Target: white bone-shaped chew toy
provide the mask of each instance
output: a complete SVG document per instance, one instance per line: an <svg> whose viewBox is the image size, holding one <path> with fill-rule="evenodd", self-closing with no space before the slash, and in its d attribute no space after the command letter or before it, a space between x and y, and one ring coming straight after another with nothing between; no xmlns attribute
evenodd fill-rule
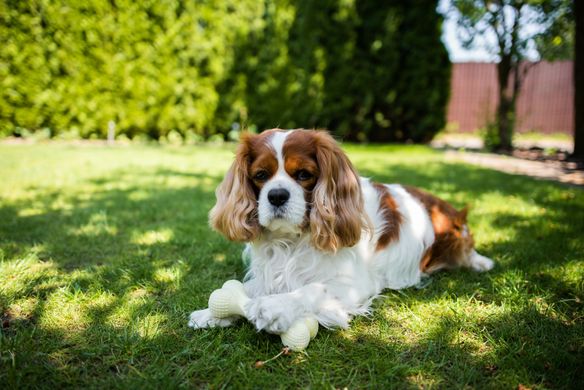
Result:
<svg viewBox="0 0 584 390"><path fill-rule="evenodd" d="M236 280L229 280L223 284L222 288L214 291L210 296L208 305L212 315L217 318L224 318L236 315L245 316L244 307L250 299L245 292L242 283ZM315 337L318 331L318 323L314 317L305 317L294 322L287 332L280 335L283 344L293 350L298 351L304 350L308 345L311 339Z"/></svg>

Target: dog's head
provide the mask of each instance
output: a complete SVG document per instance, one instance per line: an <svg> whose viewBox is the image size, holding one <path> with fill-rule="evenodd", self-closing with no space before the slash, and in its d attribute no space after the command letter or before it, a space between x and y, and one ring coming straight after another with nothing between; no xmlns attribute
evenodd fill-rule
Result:
<svg viewBox="0 0 584 390"><path fill-rule="evenodd" d="M237 150L236 158L221 184L216 190L217 202L210 214L210 222L213 228L235 241L255 241L265 230L284 235L295 235L308 232L315 247L323 251L334 252L343 247L352 246L358 242L364 225L363 201L359 178L348 158L329 134L323 131L301 130L285 131L274 129L256 135L244 134Z"/></svg>

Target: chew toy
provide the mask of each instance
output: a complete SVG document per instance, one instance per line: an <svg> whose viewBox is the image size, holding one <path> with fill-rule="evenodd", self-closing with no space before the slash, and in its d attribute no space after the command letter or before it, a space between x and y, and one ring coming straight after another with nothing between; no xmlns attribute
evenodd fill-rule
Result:
<svg viewBox="0 0 584 390"><path fill-rule="evenodd" d="M223 284L222 288L214 291L210 296L208 306L213 316L217 318L224 318L236 315L245 316L244 307L250 300L245 291L241 282L234 280L229 280ZM308 345L311 339L315 337L318 331L318 322L312 317L305 317L294 322L290 328L284 333L280 334L281 339L283 344L294 351L300 351L305 349Z"/></svg>

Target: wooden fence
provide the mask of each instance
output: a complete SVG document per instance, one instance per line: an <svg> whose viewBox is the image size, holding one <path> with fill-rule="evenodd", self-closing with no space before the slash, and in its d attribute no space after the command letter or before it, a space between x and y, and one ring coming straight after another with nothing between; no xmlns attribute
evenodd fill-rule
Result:
<svg viewBox="0 0 584 390"><path fill-rule="evenodd" d="M542 133L558 133L573 134L574 124L574 95L573 62L569 61L543 62L531 64L518 99L516 128L518 132L534 131ZM471 132L484 127L489 120L493 120L497 104L498 87L497 83L496 64L490 63L454 63L451 84L451 95L448 111L448 119L449 127L460 132Z"/></svg>

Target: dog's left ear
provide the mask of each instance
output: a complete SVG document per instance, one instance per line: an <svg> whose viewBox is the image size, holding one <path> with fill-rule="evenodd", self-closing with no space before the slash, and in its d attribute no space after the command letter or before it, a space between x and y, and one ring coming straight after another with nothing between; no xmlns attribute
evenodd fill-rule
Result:
<svg viewBox="0 0 584 390"><path fill-rule="evenodd" d="M313 192L313 202L310 214L310 226L313 245L318 249L329 252L336 252L339 248L354 246L359 240L365 223L364 216L364 204L359 177L348 158L335 141L327 132L314 132L316 148L316 157L320 172L319 178Z"/></svg>

